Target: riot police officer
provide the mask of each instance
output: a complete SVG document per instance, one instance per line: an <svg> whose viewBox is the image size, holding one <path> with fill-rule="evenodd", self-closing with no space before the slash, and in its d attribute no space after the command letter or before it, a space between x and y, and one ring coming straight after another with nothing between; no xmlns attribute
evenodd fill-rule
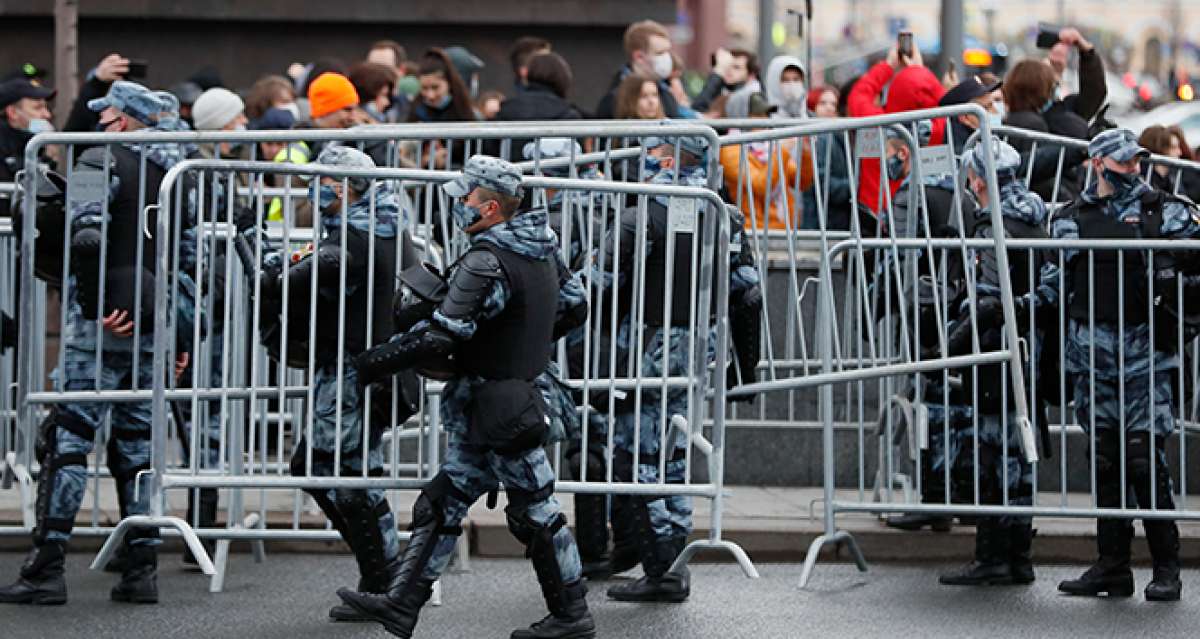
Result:
<svg viewBox="0 0 1200 639"><path fill-rule="evenodd" d="M981 504L1032 506L1033 470L1023 455L1010 391L1005 384L1006 369L996 364L963 371L962 399L967 403L967 428L958 428L956 445L970 462L977 442L978 467L973 469ZM1046 239L1047 208L1039 195L1029 190L1018 176L1021 159L1016 149L994 137L991 141L992 161L999 187L998 201L992 203L985 177L988 163L981 144L970 149L963 157L969 192L977 205L963 232L966 237L991 238L998 232L1017 239ZM1035 580L1031 556L1033 533L1029 516L983 516L976 519L976 543L974 560L961 569L941 576L939 580L944 585L973 585L1028 584ZM980 350L996 350L1002 347L1003 315L1000 306L1000 279L994 251L983 251L967 261L977 271L971 279L960 272L952 278L975 285ZM1013 250L1008 259L1014 297L1028 293L1034 275L1049 260L1044 251L1036 251L1032 261L1026 251ZM964 291L955 321L950 328L947 349L951 356L971 353L973 333L969 296ZM1031 336L1027 314L1017 329L1028 341L1032 358L1025 358L1027 366L1035 366L1041 354L1042 332L1035 327ZM992 206L999 207L1005 226L994 230L991 220ZM978 441L973 441L971 423L978 423ZM1027 370L1025 379L1036 379Z"/></svg>
<svg viewBox="0 0 1200 639"><path fill-rule="evenodd" d="M502 481L509 500L505 510L511 533L526 546L550 614L529 628L515 631L513 638L593 637L595 627L586 603L578 550L553 493L553 472L542 446L546 439L546 406L534 380L544 373L550 360L552 340L579 323L578 305L586 301L561 294L573 276L565 270L544 209L520 210L522 195L520 172L513 164L478 154L465 163L462 177L442 186L452 199L455 225L470 237L470 248L448 272L448 291L432 317L355 360L361 381L372 381L402 369L430 367L453 371L444 391L442 418L450 437L442 469L423 490L414 507L411 537L398 570L384 596L340 590L341 599L397 636L410 637L434 583L449 562L469 506Z"/></svg>
<svg viewBox="0 0 1200 639"><path fill-rule="evenodd" d="M643 265L645 276L643 342L636 343L637 326L631 313L639 238L639 208L627 208L606 239L602 257L605 270L593 274L598 299L609 297L614 286L619 290L616 312L620 324L616 335L609 336L613 347L635 357L635 350L642 350L640 377L650 379L688 374L692 288L699 255L694 256L692 232L676 232L670 228L670 199L658 195L646 201ZM638 557L645 573L641 579L609 588L608 597L623 601L685 601L690 592L688 571L671 572L670 567L686 545L692 526L692 498L675 495L648 497L616 497L613 506L629 507L636 529ZM660 455L664 458L666 484L686 483L688 436L676 430L674 438L665 437L662 428L673 414L688 415L687 389L666 390L665 409L661 390L642 389L640 406L630 398L618 403L615 418L613 475L621 481L659 482ZM672 138L651 136L642 140L645 157L642 178L652 184L707 187L708 142L701 137L683 136ZM757 329L762 300L757 273L746 252L738 251L730 254L730 314L745 316L748 308L751 332ZM744 339L746 321L741 329L733 328L737 357L730 371L751 382L760 352L756 339ZM731 245L748 249L750 243L742 238L743 224L739 214L731 214ZM668 267L668 256L673 242L674 263ZM709 322L709 334L700 338L712 338L714 323ZM673 304L664 308L668 291ZM715 359L715 350L710 350L708 360Z"/></svg>
<svg viewBox="0 0 1200 639"><path fill-rule="evenodd" d="M292 475L361 477L365 474L378 477L384 473L381 439L392 417L392 394L382 387L368 389L358 378L353 358L392 335L391 305L399 246L407 241L407 218L390 183L361 177L341 179L323 177L313 184L320 221L316 250L297 261L287 272L268 269L263 277L262 294L266 300L283 296L286 276L290 326L288 332L304 341L311 332L316 337L312 347L315 364L312 439L299 445L291 461ZM306 489L354 553L360 574L359 591L384 592L399 570L400 541L384 490L340 489ZM318 157L317 164L354 169L376 168L370 157L353 148L328 145ZM365 620L348 607L340 604L329 611L330 619L341 621ZM397 401L400 421L411 415L414 409L400 397ZM307 350L293 343L290 348L306 358Z"/></svg>
<svg viewBox="0 0 1200 639"><path fill-rule="evenodd" d="M1170 344L1179 327L1158 312L1148 313L1151 303L1147 271L1161 271L1158 261L1170 252L1155 251L1155 264L1147 264L1144 252L1126 252L1123 267L1115 251L1098 251L1090 258L1086 251L1064 251L1065 268L1045 267L1033 304L1054 308L1060 305L1057 292L1063 289L1068 297L1060 302L1068 316L1065 363L1074 380L1074 403L1077 420L1092 435L1098 508L1136 507L1169 511L1175 508L1165 442L1175 431L1173 379L1180 364L1178 344ZM1095 181L1051 221L1053 238L1193 238L1200 234L1200 215L1192 203L1152 188L1139 175L1139 161L1149 155L1128 129L1112 129L1096 135L1087 148ZM1098 561L1079 578L1061 582L1058 589L1072 595L1131 596L1135 587L1129 559L1133 528L1131 520L1102 517L1097 520ZM1153 560L1153 576L1144 593L1147 600L1179 600L1182 588L1179 573L1179 531L1173 519L1143 519L1143 525ZM1171 298L1175 285L1173 276L1157 284L1153 296Z"/></svg>
<svg viewBox="0 0 1200 639"><path fill-rule="evenodd" d="M72 267L64 290L67 303L66 329L63 338L64 366L52 373L61 390L72 391L148 388L153 385L153 276L148 266L155 264L155 241L141 232L156 225L140 223L139 198L155 196L167 171L185 157L189 150L177 143L131 143L92 148L80 154L68 188L68 226ZM33 535L34 546L15 583L0 590L0 603L62 604L67 600L64 572L66 547L87 482L87 456L109 410L112 416L107 460L114 479L122 517L149 513L149 490L136 491L137 475L150 465L151 409L150 402L78 403L57 405L43 425L40 440L41 467L36 504L37 523ZM100 113L102 128L110 133L155 130L170 119L170 106L145 87L131 82L115 81L106 96L88 102L89 109ZM141 527L130 530L125 539L127 557L120 581L111 591L113 601L155 603L158 598L156 575L159 530ZM188 366L192 328L182 309L176 324L179 356L175 364L176 377ZM186 274L176 274L178 292L195 288ZM143 263L135 261L140 248ZM135 296L140 280L141 298Z"/></svg>

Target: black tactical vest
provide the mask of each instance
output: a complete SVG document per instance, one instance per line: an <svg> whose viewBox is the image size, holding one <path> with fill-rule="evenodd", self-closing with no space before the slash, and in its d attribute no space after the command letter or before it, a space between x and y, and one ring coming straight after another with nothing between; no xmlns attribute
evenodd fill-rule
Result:
<svg viewBox="0 0 1200 639"><path fill-rule="evenodd" d="M1114 325L1119 322L1123 305L1123 321L1125 326L1148 323L1148 316L1146 293L1146 265L1143 251L1095 250L1093 259L1089 261L1087 250L1077 253L1069 266L1073 283L1068 310L1071 318L1081 322L1089 322L1089 313L1094 313L1095 322ZM1143 222L1139 217L1125 223L1105 214L1099 204L1080 202L1070 204L1063 214L1075 217L1080 239L1122 239L1135 240L1143 237ZM1123 260L1118 256L1124 252Z"/></svg>
<svg viewBox="0 0 1200 639"><path fill-rule="evenodd" d="M461 374L492 380L516 379L532 380L542 373L549 363L552 352L553 327L556 318L559 289L558 272L554 260L540 260L523 256L485 241L475 243L471 251L486 250L495 255L500 262L510 289L510 296L502 312L494 318L481 321L472 339L460 347L456 357Z"/></svg>
<svg viewBox="0 0 1200 639"><path fill-rule="evenodd" d="M646 237L652 249L647 256L643 267L645 275L644 304L644 323L651 327L671 326L689 326L691 319L692 292L701 282L693 283L693 274L697 267L693 253L693 232L678 231L673 234L674 247L671 264L671 271L668 275L668 239L672 234L669 229L669 208L651 198L647 205L647 220ZM697 202L696 232L700 231L703 203ZM669 289L671 294L670 314L665 319L666 295ZM628 295L632 295L636 288L631 282L628 288Z"/></svg>

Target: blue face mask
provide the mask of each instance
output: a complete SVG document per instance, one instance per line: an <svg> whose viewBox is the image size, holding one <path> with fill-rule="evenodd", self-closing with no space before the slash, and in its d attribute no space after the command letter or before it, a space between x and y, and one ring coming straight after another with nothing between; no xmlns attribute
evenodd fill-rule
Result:
<svg viewBox="0 0 1200 639"><path fill-rule="evenodd" d="M1102 172L1104 179L1113 187L1114 191L1118 194L1126 193L1136 188L1141 179L1137 173L1119 173L1105 167Z"/></svg>
<svg viewBox="0 0 1200 639"><path fill-rule="evenodd" d="M892 181L901 180L904 176L904 165L903 160L898 154L887 157L886 168L888 179Z"/></svg>
<svg viewBox="0 0 1200 639"><path fill-rule="evenodd" d="M1002 125L1003 121L1002 116L998 113L990 113L986 116L990 127L993 131L997 127Z"/></svg>
<svg viewBox="0 0 1200 639"><path fill-rule="evenodd" d="M647 179L658 173L662 170L661 161L659 157L647 154L645 157L643 166L644 170L644 174Z"/></svg>
<svg viewBox="0 0 1200 639"><path fill-rule="evenodd" d="M453 203L451 212L455 223L459 228L464 230L476 224L483 217L478 208L469 206L459 199Z"/></svg>
<svg viewBox="0 0 1200 639"><path fill-rule="evenodd" d="M1040 109L1040 112L1044 113L1051 109L1055 105L1055 100L1053 96L1052 96L1044 103Z"/></svg>
<svg viewBox="0 0 1200 639"><path fill-rule="evenodd" d="M337 193L333 185L327 184L321 184L317 189L317 198L318 208L322 211L326 211L332 207L338 198Z"/></svg>
<svg viewBox="0 0 1200 639"><path fill-rule="evenodd" d="M448 107L452 101L452 96L448 93L432 104L426 102L427 106L436 110L440 110L444 109Z"/></svg>

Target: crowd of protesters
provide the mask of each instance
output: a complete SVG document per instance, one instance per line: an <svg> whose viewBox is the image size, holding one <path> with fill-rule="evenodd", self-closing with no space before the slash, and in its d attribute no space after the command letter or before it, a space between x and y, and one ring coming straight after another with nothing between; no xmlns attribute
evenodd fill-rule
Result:
<svg viewBox="0 0 1200 639"><path fill-rule="evenodd" d="M985 108L994 123L1086 140L1106 98L1103 61L1093 45L1074 28L1062 29L1059 42L1045 58L1019 60L1001 78L986 72L958 82L937 76L924 65L919 49L907 57L894 47L863 75L839 87L821 84L795 55L780 55L763 64L754 53L743 49L717 50L700 90L691 96L684 88L683 66L665 26L649 20L630 24L624 36L625 59L595 107L574 102L577 81L568 60L554 51L552 41L537 37L519 37L510 49L513 86L483 90L479 79L485 63L463 46L434 47L411 59L403 45L389 39L372 43L358 62L329 58L291 65L284 73L264 75L245 90L227 89L215 69L207 68L168 89L179 100L182 119L195 130L340 129L372 124L601 119L758 118L821 119L865 116L973 102ZM870 231L886 201L879 158L855 158L849 135L822 135L807 141L801 149L753 143L744 172L737 157L724 155L725 178L732 194L740 180L749 197L743 198L748 224L771 229L816 229L823 209L826 228L849 229L854 216ZM24 165L24 144L37 132L53 130L52 115L54 92L42 83L45 72L28 63L0 83L0 182L11 182ZM1034 152L1031 142L1013 142L1031 168L1031 188L1048 201L1065 202L1080 193L1083 152L1068 153L1060 171L1057 151ZM113 81L130 78L131 60L113 52L88 71L62 128L67 131L96 131L97 115L86 108L86 101L104 96ZM462 144L402 144L401 165L443 168L461 166ZM215 148L217 155L306 163L320 153L320 144L263 144L254 149ZM953 144L956 156L978 123L964 117L953 121L936 118L921 145ZM1145 131L1142 143L1156 153L1192 154L1179 129ZM1077 50L1079 92L1066 96L1061 85L1071 49ZM1200 186L1190 176L1178 191L1200 196ZM812 187L814 173L823 176L819 200ZM379 163L386 152L382 144L370 154ZM901 181L886 180L893 198ZM858 173L856 194L849 189L851 174ZM766 176L778 172L769 195ZM1155 179L1164 183L1172 178L1161 171Z"/></svg>

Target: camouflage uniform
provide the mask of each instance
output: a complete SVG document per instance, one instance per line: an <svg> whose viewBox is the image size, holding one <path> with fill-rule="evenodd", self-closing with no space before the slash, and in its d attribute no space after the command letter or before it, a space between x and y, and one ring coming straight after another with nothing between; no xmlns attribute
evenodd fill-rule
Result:
<svg viewBox="0 0 1200 639"><path fill-rule="evenodd" d="M153 247L138 231L139 200L153 202L164 174L190 152L184 145L171 143L135 144L81 152L68 193L68 226L71 237L72 271L66 282L66 319L63 340L63 366L51 374L58 388L64 391L106 391L152 387L155 374L167 375L169 371L153 371L153 253L148 249L142 264L133 264L134 254L125 252L139 243ZM150 401L60 404L42 426L41 447L42 472L39 479L34 547L17 583L0 591L0 602L62 603L67 599L62 577L65 547L86 489L87 459L107 415L112 418L107 460L115 481L122 517L150 513L150 490L136 490L137 475L150 467L151 410ZM120 583L111 592L113 600L156 603L156 548L160 542L157 528L135 528L126 535L127 558ZM111 107L153 130L172 130L171 104L137 83L116 81L105 97L89 101L88 107L97 113ZM141 336L121 337L103 330L98 319L120 308L128 311ZM181 308L176 324L179 353L191 350L192 316ZM177 273L174 280L177 296L194 295L195 288L187 274ZM194 207L189 207L180 218L185 228L194 222ZM108 183L84 181L85 176L107 176ZM139 180L141 158L145 158L145 185ZM107 264L99 262L103 245L108 245ZM102 275L106 295L99 297ZM133 296L140 281L141 299Z"/></svg>
<svg viewBox="0 0 1200 639"><path fill-rule="evenodd" d="M1105 293L1116 298L1116 283L1099 281L1104 252L1096 251L1096 300L1088 300L1089 281L1075 281L1074 267L1087 268L1088 253L1065 250L1062 255L1067 268L1060 270L1056 262L1045 266L1033 303L1034 307L1065 308L1068 315L1065 361L1067 373L1072 376L1076 417L1094 445L1097 507L1174 510L1173 487L1164 442L1175 433L1174 390L1170 380L1180 365L1179 353L1161 350L1152 343L1144 300L1135 302L1133 312L1127 311L1124 325L1097 318L1093 327L1086 314L1116 313L1104 301ZM1114 191L1102 196L1095 182L1051 222L1053 238L1071 239L1097 235L1081 222L1087 214L1141 234L1143 223L1158 216L1160 238L1194 238L1200 235L1200 219L1193 204L1170 198L1159 199L1158 212L1144 210L1145 203L1154 201L1155 191L1135 174L1122 174L1102 165L1105 178ZM1080 579L1063 582L1059 588L1073 594L1094 594L1098 591L1129 595L1134 588L1128 562L1133 529L1131 520L1100 518L1097 523L1098 563ZM1149 519L1143 521L1155 568L1153 581L1146 589L1147 599L1178 599L1180 587L1178 577L1178 530L1173 520ZM1128 129L1115 129L1096 136L1089 145L1089 156L1121 163L1148 156ZM1126 252L1125 270L1138 275L1126 276L1124 290L1127 300L1146 296L1141 252ZM1123 505L1121 481L1123 473L1130 489ZM1175 331L1176 327L1160 321L1157 331ZM1155 501L1151 501L1151 485L1155 487ZM1059 299L1059 291L1066 291L1066 299Z"/></svg>
<svg viewBox="0 0 1200 639"><path fill-rule="evenodd" d="M449 440L441 470L423 490L414 507L412 533L397 575L385 596L339 590L342 600L399 636L410 636L435 580L442 574L453 554L463 519L473 503L502 484L509 500L505 510L510 531L525 545L551 614L528 630L517 630L512 637L592 637L595 628L587 609L578 550L554 494L554 472L542 446L555 428L545 426L575 409L562 397L547 368L552 340L578 324L579 310L586 312L586 302L579 281L565 268L544 209L525 210L505 218L501 200L487 200L483 189L513 198L521 197L520 171L507 161L476 155L464 165L463 176L442 186L454 202L453 214L457 227L469 230L470 249L448 270L448 292L431 316L357 359L358 371L373 380L399 370L430 367L455 371L444 387L440 415ZM483 229L483 208L495 202L501 219ZM558 299L554 313L536 304L552 291ZM477 193L481 196L477 208L465 203Z"/></svg>

